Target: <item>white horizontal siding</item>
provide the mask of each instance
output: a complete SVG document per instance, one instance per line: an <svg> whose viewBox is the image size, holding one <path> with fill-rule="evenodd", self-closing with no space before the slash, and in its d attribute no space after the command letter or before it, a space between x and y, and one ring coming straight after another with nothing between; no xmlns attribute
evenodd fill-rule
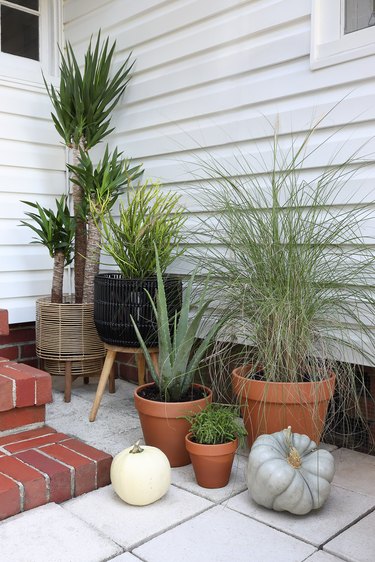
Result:
<svg viewBox="0 0 375 562"><path fill-rule="evenodd" d="M271 124L277 122L283 145L288 146L290 132L301 137L313 122L342 100L321 126L314 142L319 143L336 129L350 123L310 159L303 176L307 180L323 169L341 142L344 147L337 158L345 158L363 145L362 154L374 152L375 99L374 56L312 71L310 67L310 0L217 0L213 2L198 0L140 0L133 2L118 0L65 0L64 5L65 34L81 60L91 34L102 28L102 34L117 40L116 64L120 64L132 50L135 61L133 77L113 119L116 130L109 140L112 146L117 145L126 155L144 163L146 176L162 180L166 187L177 190L192 214L188 224L195 224L194 214L201 211L200 196L202 192L191 171L197 172L197 158L207 158L206 151L233 166L235 150L255 152L259 149L266 161L270 159ZM0 251L8 252L10 247L4 234L7 230L16 247L15 256L7 255L14 265L4 266L2 275L10 276L12 268L19 271L17 280L30 280L28 291L36 294L47 285L49 259L41 248L28 246L27 230L16 227L23 208L18 199L29 199L33 194L49 206L64 189L64 153L49 119L50 107L48 97L40 93L0 85L0 94L4 100L0 109L0 169L2 176L0 191ZM342 187L340 199L343 204L354 194L355 200L375 201L375 165L364 167L352 181ZM19 288L20 302L13 293L8 296L18 318L23 304L25 311L30 309L24 289ZM179 260L175 269L187 271L190 266L183 260Z"/></svg>
<svg viewBox="0 0 375 562"><path fill-rule="evenodd" d="M0 83L0 271L0 308L8 308L10 323L29 321L35 319L35 301L38 296L50 293L52 261L46 249L38 245L30 245L33 234L29 228L19 226L21 220L26 218L24 212L32 210L20 202L24 200L37 201L44 206L53 207L55 198L66 190L65 169L65 149L61 144L50 117L51 107L50 101L43 88L32 87L21 83L8 83Z"/></svg>

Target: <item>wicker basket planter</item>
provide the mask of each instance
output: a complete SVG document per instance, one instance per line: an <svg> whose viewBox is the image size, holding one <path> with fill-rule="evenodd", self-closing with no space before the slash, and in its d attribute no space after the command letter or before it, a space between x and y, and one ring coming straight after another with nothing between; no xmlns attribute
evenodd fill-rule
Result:
<svg viewBox="0 0 375 562"><path fill-rule="evenodd" d="M65 302L61 304L50 302L50 297L40 297L36 303L36 348L37 356L43 360L45 369L51 374L62 375L65 371L65 362L71 361L72 376L88 376L100 373L105 352L103 344L96 331L93 316L93 304L79 304L71 303L68 297L64 297Z"/></svg>
<svg viewBox="0 0 375 562"><path fill-rule="evenodd" d="M153 311L147 292L155 299L157 288L157 278L137 279L125 279L121 273L104 273L96 275L94 286L94 319L98 334L103 342L124 347L139 347L139 343L130 318L132 316L136 322L142 336L149 347L156 347L158 343L156 320ZM171 276L165 277L164 282L170 317L173 317L175 311L181 309L182 295L182 283L180 279Z"/></svg>

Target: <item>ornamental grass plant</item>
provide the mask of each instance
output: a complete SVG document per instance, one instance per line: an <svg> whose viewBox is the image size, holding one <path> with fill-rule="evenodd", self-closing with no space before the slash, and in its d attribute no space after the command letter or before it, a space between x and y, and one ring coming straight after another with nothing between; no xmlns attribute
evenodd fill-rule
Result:
<svg viewBox="0 0 375 562"><path fill-rule="evenodd" d="M206 158L199 161L204 173L205 196L203 206L209 220L202 220L201 229L207 243L198 258L203 270L210 270L210 298L217 304L212 309L215 316L226 317L217 347L214 381L221 392L230 379L228 371L229 359L237 365L250 364L248 378L261 378L269 382L290 382L319 381L335 374L339 409L359 411L358 400L367 393L360 379L356 365L373 363L375 344L374 320L375 316L375 266L374 237L368 234L368 225L374 211L373 205L357 201L351 196L342 201L349 182L366 162L358 160L355 155L338 164L339 152L321 169L316 170L312 164L316 151L325 151L325 141L309 147L320 121L300 141L293 139L286 150L284 140L275 132L270 161L266 162L261 154L241 154L234 158L235 164ZM245 344L242 352L233 357L233 344Z"/></svg>

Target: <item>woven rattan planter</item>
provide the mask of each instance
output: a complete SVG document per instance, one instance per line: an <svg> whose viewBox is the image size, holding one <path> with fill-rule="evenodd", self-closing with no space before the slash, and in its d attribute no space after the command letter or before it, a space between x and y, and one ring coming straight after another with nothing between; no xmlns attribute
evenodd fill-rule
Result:
<svg viewBox="0 0 375 562"><path fill-rule="evenodd" d="M93 304L77 304L69 302L69 297L64 297L65 302L61 304L50 302L50 297L40 297L36 303L36 348L37 356L43 360L45 369L52 374L64 374L66 360L72 362L72 376L96 374L100 372L104 355L104 347L96 331L93 316Z"/></svg>
<svg viewBox="0 0 375 562"><path fill-rule="evenodd" d="M138 347L139 343L131 321L131 315L136 322L142 336L149 347L156 347L158 343L156 320L153 311L147 292L155 299L157 288L157 278L137 279L125 279L121 273L105 273L96 275L94 286L94 318L96 327L101 340L109 344L127 347ZM180 279L171 276L164 278L164 283L170 318L174 317L174 312L181 309L182 295L182 283Z"/></svg>

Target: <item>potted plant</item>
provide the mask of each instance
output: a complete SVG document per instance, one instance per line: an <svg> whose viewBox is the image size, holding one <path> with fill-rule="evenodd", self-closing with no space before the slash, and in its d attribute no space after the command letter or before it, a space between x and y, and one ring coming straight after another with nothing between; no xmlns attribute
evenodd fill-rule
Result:
<svg viewBox="0 0 375 562"><path fill-rule="evenodd" d="M88 152L112 131L110 127L111 114L123 93L130 78L129 57L112 76L111 69L115 45L110 46L108 39L102 43L99 32L95 45L90 43L85 56L83 72L78 64L72 46L67 42L65 56L61 51L60 82L58 91L53 85L45 85L53 105L52 119L58 132L71 153L72 192L74 209L74 280L75 290L73 294L63 294L62 289L58 298L54 295L53 303L49 296L38 298L36 305L36 325L37 355L43 360L45 368L52 374L65 374L66 378L84 375L86 383L89 375L96 375L100 372L104 355L104 347L96 332L93 316L93 271L98 266L94 263L96 256L87 256L87 250L95 246L92 211L93 195L90 191L92 187L103 189L107 193L111 207L122 190L116 183L110 184L105 175L110 168L113 181L117 171L121 177L126 176L126 187L138 169L132 169L120 159L117 150L111 157L106 149L101 165L102 181L98 181L99 169L93 170ZM66 391L66 400L70 401L70 392ZM42 217L53 220L51 215ZM82 179L86 180L86 190Z"/></svg>
<svg viewBox="0 0 375 562"><path fill-rule="evenodd" d="M130 317L136 321L138 330L149 347L155 347L157 343L157 331L156 322L148 293L154 300L157 290L156 267L156 254L158 255L159 265L163 278L169 318L181 307L182 283L178 277L164 274L167 268L183 251L179 246L181 238L181 231L186 219L184 211L179 205L179 196L170 192L164 193L158 184L147 182L127 191L127 204L120 203L118 221L108 214L102 218L102 246L104 253L112 257L119 268L119 272L101 273L95 276L94 318L98 333L103 341L114 346L131 347L139 347L139 342Z"/></svg>
<svg viewBox="0 0 375 562"><path fill-rule="evenodd" d="M364 228L372 212L370 205L349 203L343 207L339 195L360 164L353 156L341 164L331 163L321 172L305 175L314 153L325 148L324 143L309 150L308 142L317 127L313 127L298 145L294 141L286 152L276 133L270 159L265 170L260 166L261 158L246 156L236 159L241 169L230 173L223 162L202 162L211 184L205 206L215 216L216 228L210 227L209 238L211 243L203 257L203 267L211 269L211 297L219 302L216 313L225 312L226 316L223 339L238 344L246 344L241 354L230 358L238 363L232 374L233 392L240 402L250 446L259 434L277 432L290 425L294 432L307 435L316 442L320 440L326 417L328 404L336 390L341 406L358 404L357 384L361 385L353 364L364 358L371 362L375 339L368 320L375 315L373 280L375 276L375 256L369 247ZM227 382L229 373L224 366L216 382ZM222 366L227 362L221 355L220 359Z"/></svg>
<svg viewBox="0 0 375 562"><path fill-rule="evenodd" d="M192 462L196 479L199 485L206 488L218 488L226 486L229 480L235 454L240 440L246 436L246 431L238 419L239 415L238 408L226 404L210 403L197 413L191 414L185 417L191 425L190 431L185 438L186 447Z"/></svg>
<svg viewBox="0 0 375 562"><path fill-rule="evenodd" d="M165 288L158 256L156 251L157 292L156 305L149 294L150 302L154 312L157 324L159 354L157 366L153 364L145 341L142 337L135 321L132 319L133 325L146 359L153 382L138 387L134 393L135 405L139 414L143 433L146 444L160 448L167 456L172 467L183 466L190 463L189 455L186 450L184 440L189 428L189 422L183 417L190 413L197 412L213 399L211 390L193 382L205 353L220 327L220 322L213 325L200 343L196 342L198 331L209 305L203 293L195 303L192 297L194 275L190 278L184 294L180 312L175 312L172 324L173 328L171 334ZM194 317L189 317L194 309Z"/></svg>

